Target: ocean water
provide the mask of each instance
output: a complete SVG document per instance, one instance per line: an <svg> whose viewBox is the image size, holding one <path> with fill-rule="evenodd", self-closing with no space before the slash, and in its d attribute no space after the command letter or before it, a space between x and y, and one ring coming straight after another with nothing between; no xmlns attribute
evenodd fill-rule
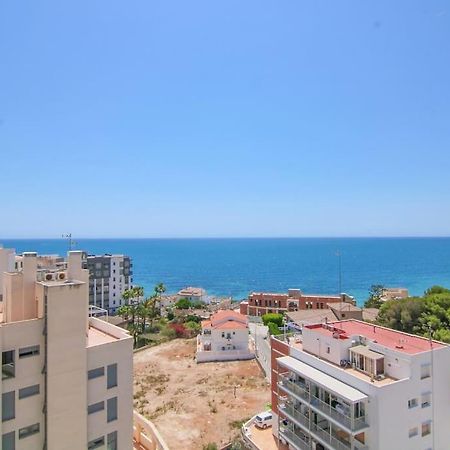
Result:
<svg viewBox="0 0 450 450"><path fill-rule="evenodd" d="M211 295L232 296L236 299L243 299L252 291L284 292L289 288L300 288L306 293L330 294L339 292L339 260L337 252L341 254L342 291L355 296L360 305L367 297L371 284L407 287L411 294L420 294L431 285L438 284L450 287L450 238L295 238L279 239L78 239L75 248L92 253L125 253L133 258L134 284L142 285L148 295L156 283L163 282L171 294L188 285L204 287ZM9 240L0 238L0 245L15 248L17 252L36 251L41 254L66 254L68 247L66 240Z"/></svg>

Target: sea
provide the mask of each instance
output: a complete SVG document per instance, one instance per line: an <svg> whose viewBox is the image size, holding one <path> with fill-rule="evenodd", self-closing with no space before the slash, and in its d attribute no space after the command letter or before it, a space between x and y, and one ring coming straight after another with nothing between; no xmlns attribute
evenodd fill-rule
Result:
<svg viewBox="0 0 450 450"><path fill-rule="evenodd" d="M126 254L132 258L134 284L143 286L148 296L156 283L166 284L168 294L187 286L203 287L209 295L232 297L237 300L243 300L251 291L285 292L290 288L299 288L305 293L334 294L340 291L354 296L360 306L367 298L371 284L381 284L388 287L407 287L411 295L420 295L430 286L439 284L450 288L450 238L222 238L200 239L76 239L74 249L84 250L91 254ZM25 251L35 251L41 254L65 254L70 246L65 239L0 239L0 245L13 248L19 253Z"/></svg>

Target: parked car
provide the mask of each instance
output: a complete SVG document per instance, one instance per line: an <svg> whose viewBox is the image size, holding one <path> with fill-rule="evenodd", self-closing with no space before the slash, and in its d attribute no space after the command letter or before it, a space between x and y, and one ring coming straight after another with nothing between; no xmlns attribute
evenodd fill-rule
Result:
<svg viewBox="0 0 450 450"><path fill-rule="evenodd" d="M255 426L259 428L265 429L271 426L272 426L272 413L270 412L262 412L255 417Z"/></svg>

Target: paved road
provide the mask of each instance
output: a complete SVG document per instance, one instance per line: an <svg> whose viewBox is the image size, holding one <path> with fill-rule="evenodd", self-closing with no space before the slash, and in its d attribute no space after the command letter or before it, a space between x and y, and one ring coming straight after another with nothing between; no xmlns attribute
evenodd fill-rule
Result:
<svg viewBox="0 0 450 450"><path fill-rule="evenodd" d="M266 375L266 378L270 381L271 374L270 341L270 337L268 337L268 327L261 324L249 323L249 326L251 337L254 343L255 351L256 356L264 371Z"/></svg>

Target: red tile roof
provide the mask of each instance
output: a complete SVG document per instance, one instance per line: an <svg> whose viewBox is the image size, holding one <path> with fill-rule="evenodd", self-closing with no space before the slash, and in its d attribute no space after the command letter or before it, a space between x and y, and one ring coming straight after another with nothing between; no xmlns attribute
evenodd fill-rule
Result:
<svg viewBox="0 0 450 450"><path fill-rule="evenodd" d="M333 329L339 333L339 339L348 339L352 336L359 335L363 336L381 345L399 352L410 354L416 354L430 350L430 343L429 339L422 337L405 333L379 326L355 320L343 321L328 323L326 327L321 324L311 325L305 327L325 335L333 335ZM433 341L432 345L433 349L446 347L446 345L437 341Z"/></svg>
<svg viewBox="0 0 450 450"><path fill-rule="evenodd" d="M202 321L202 328L209 328L211 327L215 329L230 329L247 328L247 316L244 315L232 310L220 310L212 315L209 321Z"/></svg>

